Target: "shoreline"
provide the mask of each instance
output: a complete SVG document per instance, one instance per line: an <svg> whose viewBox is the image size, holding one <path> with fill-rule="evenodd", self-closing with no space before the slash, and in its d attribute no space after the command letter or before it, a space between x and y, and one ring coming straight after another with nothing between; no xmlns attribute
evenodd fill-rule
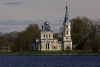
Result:
<svg viewBox="0 0 100 67"><path fill-rule="evenodd" d="M50 55L57 56L61 56L59 55L68 56L78 56L79 55L83 56L86 55L84 56L88 55L86 56L90 55L88 56L96 55L100 55L100 54L0 54L0 56L52 56Z"/></svg>
<svg viewBox="0 0 100 67"><path fill-rule="evenodd" d="M100 55L100 52L96 52L82 51L78 50L75 50L71 51L24 51L10 52L6 52L0 53L0 56L5 55Z"/></svg>

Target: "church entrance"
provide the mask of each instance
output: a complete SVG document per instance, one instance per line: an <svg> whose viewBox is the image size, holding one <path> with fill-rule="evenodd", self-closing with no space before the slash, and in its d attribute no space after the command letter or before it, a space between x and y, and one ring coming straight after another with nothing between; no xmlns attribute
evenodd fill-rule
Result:
<svg viewBox="0 0 100 67"><path fill-rule="evenodd" d="M49 49L49 43L47 41L46 45L46 49Z"/></svg>

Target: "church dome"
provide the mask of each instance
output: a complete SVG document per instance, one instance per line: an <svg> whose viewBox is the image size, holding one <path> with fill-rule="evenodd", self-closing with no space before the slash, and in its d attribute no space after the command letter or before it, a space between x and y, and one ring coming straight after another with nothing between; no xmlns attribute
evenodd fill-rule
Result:
<svg viewBox="0 0 100 67"><path fill-rule="evenodd" d="M51 27L50 20L49 22L49 26Z"/></svg>
<svg viewBox="0 0 100 67"><path fill-rule="evenodd" d="M51 27L51 23L49 26Z"/></svg>
<svg viewBox="0 0 100 67"><path fill-rule="evenodd" d="M44 25L48 25L48 22L46 21L45 20Z"/></svg>

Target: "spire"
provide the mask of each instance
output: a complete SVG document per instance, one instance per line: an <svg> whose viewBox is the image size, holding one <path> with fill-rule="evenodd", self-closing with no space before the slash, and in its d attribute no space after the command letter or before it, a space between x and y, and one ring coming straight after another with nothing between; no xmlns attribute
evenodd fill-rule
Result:
<svg viewBox="0 0 100 67"><path fill-rule="evenodd" d="M68 9L67 5L67 1L66 4L66 9Z"/></svg>
<svg viewBox="0 0 100 67"><path fill-rule="evenodd" d="M68 12L67 1L66 3L66 12L64 20L64 23L69 22L69 17Z"/></svg>

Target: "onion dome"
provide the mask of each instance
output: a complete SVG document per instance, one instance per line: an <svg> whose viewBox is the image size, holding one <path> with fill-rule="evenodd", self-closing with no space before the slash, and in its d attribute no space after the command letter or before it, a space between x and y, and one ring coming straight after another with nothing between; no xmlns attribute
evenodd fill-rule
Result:
<svg viewBox="0 0 100 67"><path fill-rule="evenodd" d="M50 20L49 22L49 26L51 27Z"/></svg>
<svg viewBox="0 0 100 67"><path fill-rule="evenodd" d="M51 27L51 23L49 26Z"/></svg>
<svg viewBox="0 0 100 67"><path fill-rule="evenodd" d="M48 25L48 22L46 21L45 20L44 25Z"/></svg>

